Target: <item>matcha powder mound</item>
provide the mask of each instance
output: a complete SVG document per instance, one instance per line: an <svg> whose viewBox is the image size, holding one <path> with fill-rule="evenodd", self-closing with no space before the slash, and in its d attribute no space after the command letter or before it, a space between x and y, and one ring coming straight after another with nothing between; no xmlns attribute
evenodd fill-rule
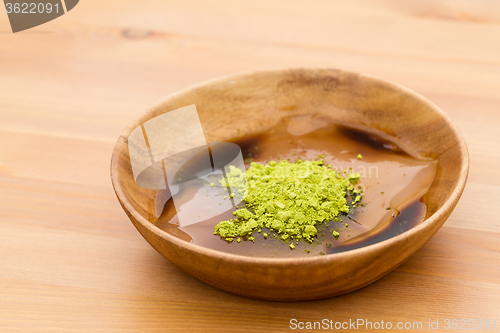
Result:
<svg viewBox="0 0 500 333"><path fill-rule="evenodd" d="M279 163L272 161L264 165L252 162L250 167L246 172L246 187L241 186L238 192L246 203L245 207L237 210L233 213L236 218L218 223L215 227L214 235L219 235L224 239L229 242L238 237L247 237L249 241L254 241L253 232L261 232L261 228L265 227L273 231L284 241L299 241L304 240L311 243L318 232L317 227L322 223L334 220L339 214L350 212L346 197L349 191L354 197L352 205L361 200L361 194L351 185L356 183L360 177L359 173L351 173L345 178L338 173L329 166L325 166L322 159L315 161L299 161L292 163L282 159ZM243 184L242 178L244 174L240 169L232 167L226 175L228 183L232 185ZM264 233L263 237L267 238L268 234ZM228 185L222 180L222 185Z"/></svg>

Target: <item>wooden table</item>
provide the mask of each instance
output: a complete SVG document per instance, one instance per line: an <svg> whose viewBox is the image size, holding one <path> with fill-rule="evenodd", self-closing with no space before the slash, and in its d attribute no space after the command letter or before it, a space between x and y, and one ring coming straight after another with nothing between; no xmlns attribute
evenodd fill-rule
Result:
<svg viewBox="0 0 500 333"><path fill-rule="evenodd" d="M500 327L500 139L500 3L488 0L412 1L243 0L187 1L151 1L85 0L63 17L25 32L12 34L4 10L0 13L0 332L176 332L290 331L290 320L343 322L360 319L376 322L421 322L427 332L430 320L444 330L446 319L488 319ZM122 129L141 112L177 90L207 79L236 72L289 67L332 67L367 73L407 86L435 102L451 117L463 134L470 150L471 167L468 185L452 216L434 237L406 263L376 283L348 295L314 302L282 303L253 300L223 292L194 279L160 256L136 231L117 202L109 178L109 162L114 143Z"/></svg>

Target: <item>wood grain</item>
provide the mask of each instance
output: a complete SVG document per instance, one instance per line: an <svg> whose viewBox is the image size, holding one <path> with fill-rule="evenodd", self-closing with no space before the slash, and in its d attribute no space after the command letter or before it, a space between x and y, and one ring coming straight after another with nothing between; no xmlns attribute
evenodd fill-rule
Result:
<svg viewBox="0 0 500 333"><path fill-rule="evenodd" d="M279 301L299 301L314 300L341 295L361 288L384 276L405 261L425 244L443 224L457 204L465 186L469 169L469 157L465 143L449 119L437 107L402 87L356 73L332 69L287 69L270 71L259 71L217 79L192 87L168 97L159 105L138 117L122 132L113 151L111 162L111 180L118 199L126 214L146 240L160 253L180 268L207 283L226 291L259 299ZM153 151L155 163L165 156L164 164L171 168L173 163L168 159L169 152L188 141L183 140L174 147L176 128L168 129L165 124L145 131L144 137L161 138L165 146L155 150L139 143L134 131L142 126L147 127L170 115L169 111L188 112L184 106L194 104L208 142L227 141L242 135L250 135L265 132L285 118L308 115L367 131L373 131L388 138L394 138L402 148L417 156L435 159L438 166L429 189L421 199L426 205L426 221L401 235L370 246L329 256L274 259L242 256L212 250L186 241L174 233L166 232L154 226L158 191L139 183L137 163ZM158 170L158 174L148 176L164 181L165 171ZM199 206L208 204L201 199ZM178 132L181 138L187 135Z"/></svg>
<svg viewBox="0 0 500 333"><path fill-rule="evenodd" d="M427 1L303 1L163 1L133 2L86 0L65 16L26 32L13 35L4 32L10 31L5 12L0 11L0 172L0 332L104 331L108 332L161 331L286 331L291 318L307 321L324 319L341 320L364 318L374 321L423 321L450 318L487 318L500 320L499 252L500 218L496 205L500 197L500 150L497 127L500 122L500 12L499 3L487 0ZM387 277L355 293L327 300L303 303L276 303L251 300L217 290L191 278L157 254L134 229L117 203L108 177L109 160L115 139L133 118L171 93L202 80L236 72L285 67L333 67L371 74L411 88L438 104L461 130L470 150L471 166L468 185L458 206L441 230L418 253Z"/></svg>

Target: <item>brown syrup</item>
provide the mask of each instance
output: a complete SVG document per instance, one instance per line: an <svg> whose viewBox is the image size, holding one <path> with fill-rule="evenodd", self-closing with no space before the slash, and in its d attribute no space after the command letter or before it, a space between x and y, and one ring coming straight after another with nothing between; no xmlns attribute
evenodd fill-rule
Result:
<svg viewBox="0 0 500 333"><path fill-rule="evenodd" d="M327 122L311 115L285 119L273 128L257 135L232 140L241 148L247 169L250 162L264 163L273 160L288 159L292 162L298 160L313 160L324 154L324 162L340 172L359 172L361 176L360 182L364 188L364 197L359 205L342 218L342 222L327 223L320 227L317 239L313 244L299 242L293 250L282 240L271 237L264 239L262 233L270 231L263 229L261 234L254 232L255 243L244 239L239 244L235 241L228 243L214 234L214 226L220 221L234 218L232 208L216 216L181 228L169 190L157 190L156 207L158 219L154 224L159 228L184 240L209 248L235 254L259 257L302 257L341 252L370 245L395 236L408 230L423 221L426 211L426 206L420 199L427 191L434 177L438 163L434 161L412 157L393 142L386 140L375 134L356 130ZM201 180L199 184L176 194L192 206L198 192L205 191L206 185ZM341 235L336 240L332 235L332 229L337 229ZM195 213L203 214L203 208ZM358 154L362 154L362 159L357 158Z"/></svg>

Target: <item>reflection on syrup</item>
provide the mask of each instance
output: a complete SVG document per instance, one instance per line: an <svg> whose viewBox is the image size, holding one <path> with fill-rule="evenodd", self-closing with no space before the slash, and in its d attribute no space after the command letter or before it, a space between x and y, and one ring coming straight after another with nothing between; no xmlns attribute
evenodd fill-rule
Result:
<svg viewBox="0 0 500 333"><path fill-rule="evenodd" d="M272 257L297 257L340 252L369 245L394 236L411 228L424 220L426 209L425 204L419 200L427 191L435 175L437 162L431 160L417 159L404 152L396 143L385 140L376 135L333 124L311 116L302 116L283 120L273 128L258 135L238 139L233 141L241 147L247 168L252 161L263 163L273 160L289 159L291 161L317 159L319 155L325 155L324 162L340 172L359 172L365 193L362 202L339 222L326 224L318 234L318 244L297 243L295 250L290 250L287 243L271 237L267 239L255 232L255 243L248 241L227 243L213 234L214 227L218 222L233 218L233 209L223 212L219 215L195 224L180 228L169 190L159 190L156 199L156 208L158 219L154 224L159 228L182 239L208 248L241 255ZM192 193L205 190L206 184L200 182L198 187L187 189L174 194L188 201L193 197ZM335 228L341 235L336 240L331 234ZM362 154L362 159L357 158L358 154ZM262 233L269 232L263 228ZM203 214L203 210L195 213Z"/></svg>

